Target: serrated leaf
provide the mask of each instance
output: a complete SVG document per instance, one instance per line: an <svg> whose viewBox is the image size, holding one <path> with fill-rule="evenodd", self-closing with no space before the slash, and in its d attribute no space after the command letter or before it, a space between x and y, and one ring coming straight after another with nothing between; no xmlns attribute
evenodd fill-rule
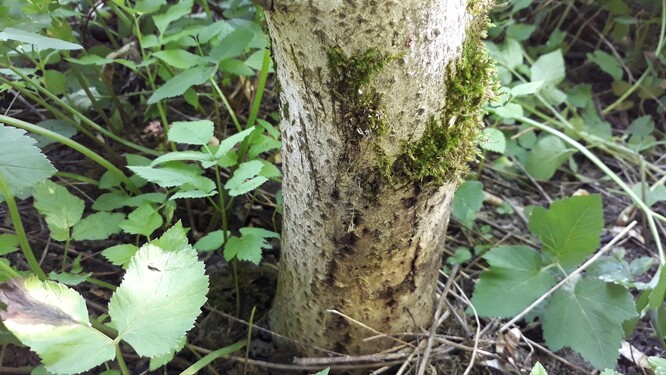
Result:
<svg viewBox="0 0 666 375"><path fill-rule="evenodd" d="M194 244L194 248L199 251L214 251L221 248L224 242L225 235L223 230L217 230L208 233Z"/></svg>
<svg viewBox="0 0 666 375"><path fill-rule="evenodd" d="M561 51L559 49L539 57L532 66L530 70L531 72L531 82L544 81L544 86L554 86L561 82L565 77L565 66L563 56Z"/></svg>
<svg viewBox="0 0 666 375"><path fill-rule="evenodd" d="M176 68L181 69L187 69L192 67L201 63L203 59L199 56L182 49L171 49L169 50L164 50L153 53L153 55L167 64Z"/></svg>
<svg viewBox="0 0 666 375"><path fill-rule="evenodd" d="M178 74L167 81L152 94L147 101L148 104L154 104L163 99L181 95L189 88L195 85L199 85L205 82L216 72L217 68L213 66L207 67L201 66L197 66L186 70Z"/></svg>
<svg viewBox="0 0 666 375"><path fill-rule="evenodd" d="M92 273L70 273L68 272L56 273L52 271L48 274L50 280L58 282L67 285L71 286L75 286L84 282L85 282L88 277L92 276Z"/></svg>
<svg viewBox="0 0 666 375"><path fill-rule="evenodd" d="M173 142L196 145L205 145L212 139L214 130L214 125L212 121L208 120L198 120L196 121L187 121L173 122L169 130L168 139Z"/></svg>
<svg viewBox="0 0 666 375"><path fill-rule="evenodd" d="M152 17L155 25L159 31L160 35L164 33L169 25L171 23L191 13L192 6L193 4L193 0L181 0L175 4L167 7L163 13L157 14ZM150 10L155 9L151 5Z"/></svg>
<svg viewBox="0 0 666 375"><path fill-rule="evenodd" d="M254 75L254 71L247 65L243 62L235 59L224 59L219 62L218 67L220 71L237 75L242 76L250 76Z"/></svg>
<svg viewBox="0 0 666 375"><path fill-rule="evenodd" d="M70 238L70 229L80 221L84 210L84 201L70 193L67 189L49 180L45 180L36 185L33 192L34 200L34 206L40 213L46 217L46 222L51 232L51 237L58 241L64 241Z"/></svg>
<svg viewBox="0 0 666 375"><path fill-rule="evenodd" d="M161 248L165 250L174 250L185 248L189 246L187 235L188 230L183 227L181 221L178 221L177 223L171 226L168 230L163 233L161 237L151 241L150 244L154 245Z"/></svg>
<svg viewBox="0 0 666 375"><path fill-rule="evenodd" d="M149 370L154 371L163 366L167 364L173 360L175 354L183 349L187 341L184 335L179 341L176 348L170 352L166 354L150 358Z"/></svg>
<svg viewBox="0 0 666 375"><path fill-rule="evenodd" d="M241 142L252 133L255 129L254 125L253 127L244 130L240 132L230 136L221 141L219 146L215 154L215 159L220 159L224 156L236 145Z"/></svg>
<svg viewBox="0 0 666 375"><path fill-rule="evenodd" d="M546 210L542 207L535 207L530 215L528 225L530 231L540 237L544 252L554 257L565 268L574 267L578 265L597 249L600 243L600 237L604 222L600 195L588 195L586 196L575 196L552 203L550 209Z"/></svg>
<svg viewBox="0 0 666 375"><path fill-rule="evenodd" d="M484 128L479 138L479 143L480 147L486 150L502 154L506 151L506 139L504 135L500 130L493 128Z"/></svg>
<svg viewBox="0 0 666 375"><path fill-rule="evenodd" d="M269 242L268 244L267 238L279 238L278 234L274 232L259 228L247 227L240 229L241 237L234 236L230 236L224 250L224 256L227 261L229 261L234 258L244 261L248 261L258 265L261 260L262 250L272 247Z"/></svg>
<svg viewBox="0 0 666 375"><path fill-rule="evenodd" d="M588 60L596 64L601 70L610 75L613 79L615 81L621 80L623 76L623 72L622 68L620 64L615 57L601 50L597 50L592 53L588 53L587 56Z"/></svg>
<svg viewBox="0 0 666 375"><path fill-rule="evenodd" d="M121 213L115 213L99 212L87 216L77 223L73 228L72 239L79 241L86 240L105 240L111 235L120 232L119 224L125 220L125 215Z"/></svg>
<svg viewBox="0 0 666 375"><path fill-rule="evenodd" d="M465 181L456 190L453 200L451 213L453 217L459 221L468 228L473 226L474 221L476 217L476 213L480 211L485 196L482 183L478 181Z"/></svg>
<svg viewBox="0 0 666 375"><path fill-rule="evenodd" d="M3 142L3 146L0 149L0 172L9 186L9 190L16 195L27 189L32 187L37 183L55 174L56 170L47 159L35 145L36 141L27 135L25 131L20 129L5 126L0 123L0 138ZM3 201L2 195L0 195L0 202Z"/></svg>
<svg viewBox="0 0 666 375"><path fill-rule="evenodd" d="M650 115L647 115L634 119L627 129L627 133L633 135L643 137L651 135L655 127L653 119Z"/></svg>
<svg viewBox="0 0 666 375"><path fill-rule="evenodd" d="M555 285L556 281L552 274L546 269L539 253L529 247L521 246L501 246L492 249L483 256L491 266L489 270L481 274L473 295L472 303L479 315L490 317L513 317Z"/></svg>
<svg viewBox="0 0 666 375"><path fill-rule="evenodd" d="M139 248L135 245L131 244L121 244L113 246L106 249L101 253L108 261L114 265L120 266L124 267L130 263L131 258L135 255Z"/></svg>
<svg viewBox="0 0 666 375"><path fill-rule="evenodd" d="M511 95L515 97L530 95L537 93L544 85L546 81L541 80L519 84L511 88Z"/></svg>
<svg viewBox="0 0 666 375"><path fill-rule="evenodd" d="M118 337L129 343L139 355L149 357L164 355L174 350L187 331L192 328L201 308L205 302L208 289L208 278L204 272L204 264L198 260L196 251L190 246L177 249L166 250L151 244L143 245L131 261L122 282L113 295L109 304L109 314L118 332Z"/></svg>
<svg viewBox="0 0 666 375"><path fill-rule="evenodd" d="M189 150L187 151L182 151L170 152L163 155L159 157L152 161L151 166L156 166L160 164L169 162L174 161L197 161L202 162L202 166L207 167L209 162L214 164L215 160L213 156L208 153L203 152L199 151Z"/></svg>
<svg viewBox="0 0 666 375"><path fill-rule="evenodd" d="M51 49L58 50L76 50L84 48L77 44L54 38L49 38L34 32L11 28L7 28L0 32L0 41L6 41L11 40L29 44L33 46L35 50L39 51Z"/></svg>
<svg viewBox="0 0 666 375"><path fill-rule="evenodd" d="M184 166L169 165L161 168L145 167L127 167L141 177L162 187L167 188L189 184L197 186L201 184L201 180L204 179L211 181L210 179L200 176L201 170L197 168L192 168Z"/></svg>
<svg viewBox="0 0 666 375"><path fill-rule="evenodd" d="M130 197L127 193L121 190L112 190L114 191L100 195L95 201L92 206L93 210L104 211L109 211L117 209L126 206L126 202Z"/></svg>
<svg viewBox="0 0 666 375"><path fill-rule="evenodd" d="M229 196L237 196L253 190L268 180L268 178L259 175L263 167L263 163L258 160L253 160L241 164L224 186L224 188L229 190Z"/></svg>
<svg viewBox="0 0 666 375"><path fill-rule="evenodd" d="M52 119L48 119L35 124L40 127L51 131L59 134L65 137L70 138L77 134L77 130L72 126L68 123L62 120ZM51 138L37 134L30 134L30 136L37 141L37 147L42 148L50 144L57 142Z"/></svg>
<svg viewBox="0 0 666 375"><path fill-rule="evenodd" d="M525 168L530 175L536 179L541 180L548 180L554 175L557 170L567 159L574 151L568 149L562 140L556 136L548 135L539 140L536 144L533 149L528 152L525 164Z"/></svg>
<svg viewBox="0 0 666 375"><path fill-rule="evenodd" d="M314 375L328 375L330 370L330 367L313 374Z"/></svg>
<svg viewBox="0 0 666 375"><path fill-rule="evenodd" d="M666 359L661 358L653 356L649 357L648 358L648 362L651 368L655 373L655 375L666 375Z"/></svg>
<svg viewBox="0 0 666 375"><path fill-rule="evenodd" d="M17 236L13 234L0 234L0 256L8 254L18 250L19 241Z"/></svg>
<svg viewBox="0 0 666 375"><path fill-rule="evenodd" d="M222 60L236 57L242 54L248 47L254 36L252 32L243 27L240 27L230 33L223 39L210 51L209 56L217 62Z"/></svg>
<svg viewBox="0 0 666 375"><path fill-rule="evenodd" d="M592 279L580 279L573 290L560 289L553 294L550 299L543 317L543 329L545 341L550 349L555 351L567 346L578 352L597 369L614 368L624 334L621 323L637 315L631 295L624 287Z"/></svg>
<svg viewBox="0 0 666 375"><path fill-rule="evenodd" d="M530 373L530 375L548 375L548 374L545 369L541 364L540 362L537 362L532 369Z"/></svg>
<svg viewBox="0 0 666 375"><path fill-rule="evenodd" d="M83 372L115 357L115 347L113 340L90 326L85 301L81 295L63 285L50 281L41 281L34 277L23 279L13 279L0 286L0 300L7 305L7 310L0 312L5 327L21 341L39 355L46 368L51 372L58 374L69 374Z"/></svg>
<svg viewBox="0 0 666 375"><path fill-rule="evenodd" d="M119 224L120 228L127 233L132 234L139 234L148 237L158 228L162 225L163 220L160 214L148 203L144 203L129 214L126 220Z"/></svg>

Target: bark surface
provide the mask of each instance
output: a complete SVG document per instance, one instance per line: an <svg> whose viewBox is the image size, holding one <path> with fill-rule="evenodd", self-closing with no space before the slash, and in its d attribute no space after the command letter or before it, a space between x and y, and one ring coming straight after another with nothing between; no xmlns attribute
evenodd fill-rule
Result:
<svg viewBox="0 0 666 375"><path fill-rule="evenodd" d="M322 355L318 348L353 354L366 354L395 345L395 341L385 338L363 341L378 333L418 332L431 324L436 283L455 180L435 183L428 179L417 180L395 174L396 167L405 157L405 145L414 144L422 138L433 118L439 118L446 103L447 67L461 55L468 26L473 19L466 0L401 1L347 0L273 0L272 9L266 11L279 84L282 114L284 226L277 295L271 315L272 328L279 333L302 342L301 352L310 355Z"/></svg>

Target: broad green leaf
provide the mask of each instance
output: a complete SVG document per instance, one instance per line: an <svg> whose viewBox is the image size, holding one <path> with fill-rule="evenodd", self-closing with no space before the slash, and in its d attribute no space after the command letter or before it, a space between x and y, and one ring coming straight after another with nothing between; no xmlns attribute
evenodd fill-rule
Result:
<svg viewBox="0 0 666 375"><path fill-rule="evenodd" d="M216 67L212 66L207 67L203 66L197 66L186 70L178 74L167 81L153 93L147 101L148 104L154 104L163 99L181 95L189 88L193 86L202 84L208 80L216 71Z"/></svg>
<svg viewBox="0 0 666 375"><path fill-rule="evenodd" d="M65 137L70 138L77 134L77 130L68 123L64 121L55 119L48 119L50 120L45 120L38 123L36 125L45 129L52 131L61 135ZM37 147L42 148L57 141L47 137L36 134L30 134L30 136L37 141Z"/></svg>
<svg viewBox="0 0 666 375"><path fill-rule="evenodd" d="M544 252L552 256L565 268L574 267L578 265L597 249L600 243L600 237L604 222L600 195L589 195L587 196L575 196L552 203L550 209L546 210L542 207L535 207L530 215L528 225L530 231L540 237Z"/></svg>
<svg viewBox="0 0 666 375"><path fill-rule="evenodd" d="M126 220L119 224L120 228L127 233L132 234L139 234L148 237L163 224L163 220L160 214L148 203L144 203L129 214Z"/></svg>
<svg viewBox="0 0 666 375"><path fill-rule="evenodd" d="M5 126L0 123L0 138L2 141L2 146L0 149L0 173L6 181L9 186L10 191L14 194L18 194L27 189L32 187L37 183L52 176L56 171L49 161L35 145L36 141L28 136L24 130ZM0 194L0 203L4 200Z"/></svg>
<svg viewBox="0 0 666 375"><path fill-rule="evenodd" d="M448 264L461 264L471 259L472 258L472 254L469 248L465 247L458 247L455 251L453 256L451 256L446 259Z"/></svg>
<svg viewBox="0 0 666 375"><path fill-rule="evenodd" d="M155 25L159 31L160 35L164 34L169 24L190 14L193 4L193 0L182 0L177 3L173 5L166 7L164 12L153 16L153 21ZM150 7L151 11L154 7Z"/></svg>
<svg viewBox="0 0 666 375"><path fill-rule="evenodd" d="M206 145L212 139L214 130L214 125L212 121L208 120L196 120L198 121L177 122L173 122L169 130L168 135L169 140L173 142L186 144L199 145Z"/></svg>
<svg viewBox="0 0 666 375"><path fill-rule="evenodd" d="M43 70L43 79L45 88L55 95L59 96L63 94L67 89L67 78L65 74L57 70L49 69Z"/></svg>
<svg viewBox="0 0 666 375"><path fill-rule="evenodd" d="M215 158L220 159L228 153L231 149L250 135L255 129L254 125L253 127L244 130L240 132L230 136L221 141L219 146L215 154Z"/></svg>
<svg viewBox="0 0 666 375"><path fill-rule="evenodd" d="M651 283L655 285L649 295L648 303L648 307L654 309L660 307L663 303L665 299L666 289L666 267L661 266L659 271L657 275L656 274Z"/></svg>
<svg viewBox="0 0 666 375"><path fill-rule="evenodd" d="M572 150L568 149L561 139L551 134L540 139L536 144L533 149L528 152L525 164L525 168L531 176L538 180L548 180L553 177L558 168L562 165L573 152Z"/></svg>
<svg viewBox="0 0 666 375"><path fill-rule="evenodd" d="M115 213L99 212L87 216L75 225L72 234L72 239L79 241L86 240L105 240L111 235L120 232L119 224L125 220L125 214L121 213Z"/></svg>
<svg viewBox="0 0 666 375"><path fill-rule="evenodd" d="M661 358L653 356L649 357L648 358L648 362L652 370L654 371L655 375L666 375L666 359Z"/></svg>
<svg viewBox="0 0 666 375"><path fill-rule="evenodd" d="M313 374L314 375L328 375L330 370L330 367Z"/></svg>
<svg viewBox="0 0 666 375"><path fill-rule="evenodd" d="M530 38L531 35L534 31L537 26L529 24L523 24L517 23L511 25L507 28L506 32L506 36L512 38L518 41L524 41Z"/></svg>
<svg viewBox="0 0 666 375"><path fill-rule="evenodd" d="M201 162L203 167L205 168L209 167L209 163L215 163L214 157L208 153L204 152L191 150L185 151L178 151L170 152L160 156L151 162L151 166L155 166L164 163L174 161L197 161Z"/></svg>
<svg viewBox="0 0 666 375"><path fill-rule="evenodd" d="M205 302L208 289L208 278L204 272L204 264L198 260L196 251L189 245L182 248L166 250L148 243L141 248L132 259L122 282L113 295L109 304L109 314L118 332L118 337L130 344L139 355L149 357L164 355L174 350L187 331L192 328L201 308Z"/></svg>
<svg viewBox="0 0 666 375"><path fill-rule="evenodd" d="M453 200L451 213L453 217L467 227L472 227L477 213L481 209L485 195L482 183L478 181L465 181L456 190Z"/></svg>
<svg viewBox="0 0 666 375"><path fill-rule="evenodd" d="M646 136L651 135L654 130L655 126L653 119L650 115L647 115L635 118L627 129L627 133L632 135L639 136Z"/></svg>
<svg viewBox="0 0 666 375"><path fill-rule="evenodd" d="M602 119L599 115L595 104L590 100L587 105L584 109L582 113L582 117L585 122L584 131L605 140L609 140L612 136L612 128L610 123Z"/></svg>
<svg viewBox="0 0 666 375"><path fill-rule="evenodd" d="M503 154L506 149L506 139L504 135L500 130L493 128L484 128L479 138L479 146L485 150Z"/></svg>
<svg viewBox="0 0 666 375"><path fill-rule="evenodd" d="M49 180L45 180L35 186L33 194L34 198L34 206L40 213L46 217L46 222L51 232L51 237L58 241L64 241L70 238L70 229L80 221L84 210L84 201L73 195L65 188Z"/></svg>
<svg viewBox="0 0 666 375"><path fill-rule="evenodd" d="M502 106L492 109L494 113L501 117L505 119L510 119L518 117L523 116L523 109L520 105L513 103L507 103Z"/></svg>
<svg viewBox="0 0 666 375"><path fill-rule="evenodd" d="M181 69L187 69L199 64L204 60L199 56L182 49L171 49L155 52L153 55L167 64L176 68Z"/></svg>
<svg viewBox="0 0 666 375"><path fill-rule="evenodd" d="M209 56L217 62L222 60L236 57L242 54L248 47L254 36L252 32L243 27L239 27L224 38L210 51Z"/></svg>
<svg viewBox="0 0 666 375"><path fill-rule="evenodd" d="M67 61L81 65L105 65L114 62L114 59L108 58L103 58L103 57L91 54L87 54L79 58L66 58Z"/></svg>
<svg viewBox="0 0 666 375"><path fill-rule="evenodd" d="M537 362L532 369L530 373L530 375L548 375L547 371L545 369L541 364L540 362Z"/></svg>
<svg viewBox="0 0 666 375"><path fill-rule="evenodd" d="M581 84L573 87L574 88L567 93L567 102L577 107L581 108L585 108L591 100L592 96L592 89L591 85L587 84Z"/></svg>
<svg viewBox="0 0 666 375"><path fill-rule="evenodd" d="M263 167L263 163L258 160L253 160L241 164L224 186L224 188L229 190L229 196L237 196L253 190L268 180L268 178L259 175Z"/></svg>
<svg viewBox="0 0 666 375"><path fill-rule="evenodd" d="M90 326L85 300L75 291L63 285L50 281L41 281L34 277L23 279L13 279L0 286L0 300L7 305L7 310L0 313L5 326L11 332L22 342L39 355L48 371L58 374L69 374L83 372L115 357L115 347L113 340Z"/></svg>
<svg viewBox="0 0 666 375"><path fill-rule="evenodd" d="M531 82L544 81L544 86L554 86L561 82L565 77L565 70L564 59L561 50L557 50L544 55L540 56L531 67Z"/></svg>
<svg viewBox="0 0 666 375"><path fill-rule="evenodd" d="M252 136L252 140L250 150L248 154L251 159L257 157L261 154L273 150L280 149L281 145L280 141L271 137L267 136L263 134Z"/></svg>
<svg viewBox="0 0 666 375"><path fill-rule="evenodd" d="M548 272L539 253L529 247L521 246L501 246L492 249L483 256L490 265L490 269L481 274L473 295L472 303L479 315L491 317L513 317L555 285L556 281L552 274Z"/></svg>
<svg viewBox="0 0 666 375"><path fill-rule="evenodd" d="M167 200L166 194L162 193L147 193L139 195L127 199L125 206L132 207L137 207L141 205L145 202L152 203L156 203L158 206L165 203Z"/></svg>
<svg viewBox="0 0 666 375"><path fill-rule="evenodd" d="M216 230L208 233L194 244L194 248L199 251L214 251L221 248L224 242L224 230Z"/></svg>
<svg viewBox="0 0 666 375"><path fill-rule="evenodd" d="M173 225L158 238L150 242L149 243L158 247L165 250L175 250L185 248L189 246L187 235L188 230L182 227L182 222L178 221L177 223Z"/></svg>
<svg viewBox="0 0 666 375"><path fill-rule="evenodd" d="M190 168L183 166L170 165L162 168L142 167L127 167L141 177L162 187L167 188L188 184L197 185L201 184L200 180L203 179L210 180L204 177L200 176L201 170Z"/></svg>
<svg viewBox="0 0 666 375"><path fill-rule="evenodd" d="M101 253L111 264L126 267L129 263L132 257L135 255L139 248L135 245L131 244L120 244L107 248Z"/></svg>
<svg viewBox="0 0 666 375"><path fill-rule="evenodd" d="M519 84L511 88L511 95L515 97L530 95L537 93L543 87L545 82L542 80L530 82Z"/></svg>
<svg viewBox="0 0 666 375"><path fill-rule="evenodd" d="M615 81L621 80L623 76L623 72L622 68L620 64L615 57L601 50L597 50L592 53L588 53L587 56L588 60L594 63L600 67L602 71L610 75L613 79Z"/></svg>
<svg viewBox="0 0 666 375"><path fill-rule="evenodd" d="M18 250L19 241L17 236L13 234L0 234L0 257Z"/></svg>
<svg viewBox="0 0 666 375"><path fill-rule="evenodd" d="M565 346L571 348L579 353L597 369L614 368L624 334L621 323L637 315L631 295L624 287L592 279L580 279L572 290L560 289L551 296L543 316L543 331L545 340L549 348L554 351L559 350Z"/></svg>
<svg viewBox="0 0 666 375"><path fill-rule="evenodd" d="M137 0L133 8L133 10L141 14L149 14L154 12L160 9L160 7L166 4L166 0Z"/></svg>
<svg viewBox="0 0 666 375"><path fill-rule="evenodd" d="M154 371L172 361L176 353L177 353L183 349L187 341L184 335L179 341L175 349L166 354L150 358L149 370Z"/></svg>
<svg viewBox="0 0 666 375"><path fill-rule="evenodd" d="M224 59L219 62L218 66L220 71L237 75L242 76L250 76L254 75L254 71L247 65L243 62L235 59Z"/></svg>
<svg viewBox="0 0 666 375"><path fill-rule="evenodd" d="M229 238L224 250L224 256L227 261L229 261L234 258L243 261L248 261L258 265L261 260L262 250L272 247L267 240L269 238L279 238L278 234L274 232L259 228L250 227L240 228L241 237L232 236Z"/></svg>
<svg viewBox="0 0 666 375"><path fill-rule="evenodd" d="M92 206L93 210L104 211L109 211L117 209L126 206L126 201L131 197L123 191L119 190L113 190L112 192L101 194L95 201Z"/></svg>
<svg viewBox="0 0 666 375"><path fill-rule="evenodd" d="M610 369L606 369L599 374L601 375L624 375L614 370Z"/></svg>
<svg viewBox="0 0 666 375"><path fill-rule="evenodd" d="M493 43L488 42L486 45L490 54L500 65L504 65L510 69L514 69L523 64L523 52L522 47L519 42L512 38L507 37L503 45L499 46Z"/></svg>
<svg viewBox="0 0 666 375"><path fill-rule="evenodd" d="M92 276L92 273L70 273L68 272L56 273L52 271L48 274L50 280L71 286L75 286L84 282L85 282L88 277Z"/></svg>
<svg viewBox="0 0 666 375"><path fill-rule="evenodd" d="M7 28L0 32L0 41L6 41L11 40L29 44L33 46L35 50L39 51L51 49L60 50L76 50L84 48L77 44L58 39L46 37L34 32L27 31L13 28Z"/></svg>

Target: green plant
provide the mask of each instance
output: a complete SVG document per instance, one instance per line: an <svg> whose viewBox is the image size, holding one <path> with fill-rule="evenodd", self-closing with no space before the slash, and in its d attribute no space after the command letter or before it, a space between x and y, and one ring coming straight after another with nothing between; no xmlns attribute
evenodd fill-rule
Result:
<svg viewBox="0 0 666 375"><path fill-rule="evenodd" d="M522 316L525 309L539 299L540 310L536 313L541 319L545 341L552 350L558 350L566 346L575 350L597 368L614 368L617 352L624 334L622 323L637 316L636 308L628 290L622 285L606 281L592 274L580 276L577 269L583 261L597 249L603 224L601 200L598 195L573 197L553 203L548 210L537 206L532 210L528 224L530 231L542 240L542 252L523 246L501 246L493 248L482 256L490 265L490 269L482 274L475 288L472 303L480 316L507 317ZM559 290L551 290L557 284Z"/></svg>
<svg viewBox="0 0 666 375"><path fill-rule="evenodd" d="M648 363L652 371L657 375L661 375L666 374L666 360L658 357L653 356L648 358ZM548 375L548 373L541 363L537 362L531 370L530 375ZM606 369L601 372L601 375L620 375L622 374L612 369Z"/></svg>

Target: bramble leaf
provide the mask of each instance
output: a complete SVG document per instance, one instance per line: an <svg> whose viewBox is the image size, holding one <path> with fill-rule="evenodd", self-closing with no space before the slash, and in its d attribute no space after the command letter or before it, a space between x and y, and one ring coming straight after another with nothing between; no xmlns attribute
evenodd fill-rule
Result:
<svg viewBox="0 0 666 375"><path fill-rule="evenodd" d="M85 300L75 291L63 285L50 281L40 281L35 276L24 279L13 279L0 286L0 301L7 305L7 311L0 311L0 315L6 327L23 343L27 345L40 356L44 365L50 372L58 374L69 374L83 372L115 357L115 346L113 340L90 326Z"/></svg>
<svg viewBox="0 0 666 375"><path fill-rule="evenodd" d="M525 168L531 176L538 180L549 180L563 163L574 152L568 149L562 140L558 137L549 135L542 138L537 142L533 149L528 152L525 164Z"/></svg>
<svg viewBox="0 0 666 375"><path fill-rule="evenodd" d="M552 256L565 268L574 267L580 264L585 258L596 250L600 243L600 237L603 226L603 213L600 195L589 195L587 196L575 196L567 199L554 202L548 210L541 207L535 207L530 216L528 224L530 231L540 236L544 252Z"/></svg>
<svg viewBox="0 0 666 375"><path fill-rule="evenodd" d="M200 251L214 251L222 247L224 240L224 230L217 230L208 233L194 244L194 248Z"/></svg>
<svg viewBox="0 0 666 375"><path fill-rule="evenodd" d="M208 288L208 278L204 273L204 264L198 260L196 251L189 245L181 248L163 249L152 244L148 244L141 247L132 259L121 284L112 297L109 306L109 314L118 332L118 337L129 343L140 356L153 357L168 354L178 346L180 340L193 325L205 301Z"/></svg>
<svg viewBox="0 0 666 375"><path fill-rule="evenodd" d="M580 279L572 290L560 289L553 294L550 299L543 317L543 331L545 340L551 350L558 350L566 346L578 352L597 369L615 368L618 352L624 334L621 323L638 315L631 296L624 287L593 279Z"/></svg>
<svg viewBox="0 0 666 375"><path fill-rule="evenodd" d="M513 317L555 285L556 281L553 275L549 272L542 260L541 255L531 248L523 246L501 246L492 249L483 256L491 266L489 270L481 274L473 295L472 302L479 315L497 317Z"/></svg>
<svg viewBox="0 0 666 375"><path fill-rule="evenodd" d="M121 244L112 246L104 250L101 254L110 262L114 265L116 265L125 267L130 262L131 258L135 255L139 248L135 245L131 244Z"/></svg>

